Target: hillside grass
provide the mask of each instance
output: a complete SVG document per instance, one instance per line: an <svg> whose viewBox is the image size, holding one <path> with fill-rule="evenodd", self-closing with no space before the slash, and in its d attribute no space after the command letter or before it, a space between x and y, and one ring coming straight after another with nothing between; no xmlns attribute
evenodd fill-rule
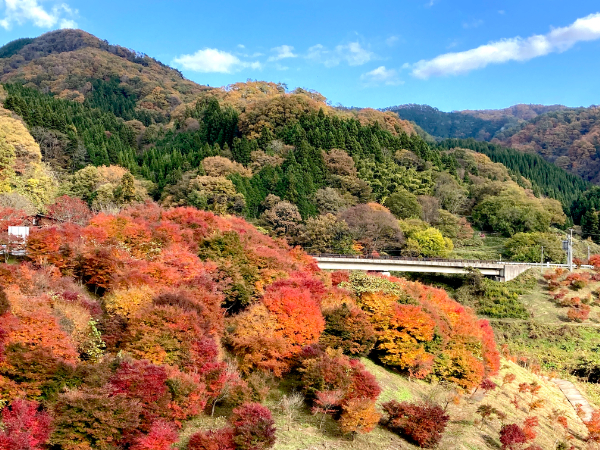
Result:
<svg viewBox="0 0 600 450"><path fill-rule="evenodd" d="M489 233L476 230L473 238L463 242L457 242L449 257L451 259L479 260L494 261L501 261L505 244L508 238L497 233ZM586 260L589 246L590 254L600 254L600 245L588 240L584 240L580 238L580 227L575 227L575 233L573 239L573 251L574 257ZM566 237L566 232L558 229L553 228L550 230L562 239ZM482 232L484 237L479 237Z"/></svg>
<svg viewBox="0 0 600 450"><path fill-rule="evenodd" d="M404 376L389 370L364 357L362 361L370 372L375 375L382 389L377 405L381 408L381 404L391 400L415 402L431 402L447 406L450 421L438 450L469 450L500 449L499 439L500 421L494 419L482 424L476 410L482 404L489 405L507 414L506 423L522 423L525 418L534 415L540 418L540 428L535 442L546 450L555 448L556 441L562 438L562 431L547 418L555 409L568 418L570 432L575 436L572 442L578 450L585 448L583 440L587 434L585 427L556 385L508 360L503 360L500 374L492 379L500 386L505 373L513 373L517 377L514 382L485 395L480 391L472 395L462 395L457 405L451 401L458 393L448 385L432 384L417 380L409 380ZM312 415L308 406L304 405L291 419L282 413L278 403L283 395L292 392L288 382L273 388L266 403L273 411L277 429L277 441L274 450L353 449L359 450L412 449L418 448L380 425L367 435L358 435L355 439L342 435L335 421L327 416L320 429L321 417ZM218 429L226 424L225 416L230 412L225 409L217 410L216 417L203 416L185 424L180 443L177 448L184 450L191 435L199 430ZM542 387L538 397L545 400L542 408L530 413L524 405L530 401L529 396L518 393L518 384L538 382ZM509 401L516 397L520 398L520 408L516 409Z"/></svg>
<svg viewBox="0 0 600 450"><path fill-rule="evenodd" d="M490 234L484 233L484 239L479 236L480 232L476 230L473 238L461 244L457 244L449 257L449 258L454 259L477 260L496 261L500 260L507 238L497 234Z"/></svg>

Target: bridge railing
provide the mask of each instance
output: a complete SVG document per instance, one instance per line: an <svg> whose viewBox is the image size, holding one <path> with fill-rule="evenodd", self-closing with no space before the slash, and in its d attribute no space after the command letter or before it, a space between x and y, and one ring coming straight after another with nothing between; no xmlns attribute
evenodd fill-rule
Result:
<svg viewBox="0 0 600 450"><path fill-rule="evenodd" d="M449 262L472 263L479 264L483 263L492 264L504 264L504 262L481 260L466 260L438 258L408 257L383 255L379 256L367 255L347 255L335 254L322 253L318 254L310 254L311 257L326 258L353 259L376 260L408 261L422 262ZM528 263L520 263L524 265Z"/></svg>
<svg viewBox="0 0 600 450"><path fill-rule="evenodd" d="M478 260L447 259L441 258L408 257L384 255L377 256L369 255L347 255L337 254L321 253L319 254L310 254L310 256L317 258L359 259L364 260L381 260L400 261L423 262L444 262L451 263L472 264L476 265L481 264L510 265L526 265L532 267L565 268L569 267L567 264L533 263L506 261ZM576 267L591 269L595 266L587 265L582 265L578 266L574 265Z"/></svg>

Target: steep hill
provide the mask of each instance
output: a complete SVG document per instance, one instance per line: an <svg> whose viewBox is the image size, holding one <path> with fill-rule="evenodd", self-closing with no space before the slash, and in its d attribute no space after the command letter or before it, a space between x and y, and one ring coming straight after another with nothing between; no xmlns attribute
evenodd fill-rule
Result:
<svg viewBox="0 0 600 450"><path fill-rule="evenodd" d="M390 107L384 110L396 113L400 118L414 122L420 127L428 133L438 139L453 138L474 138L480 140L486 140L490 139L509 122L509 118L504 116L490 118L473 115L460 112L443 112L436 108L426 105L409 104Z"/></svg>
<svg viewBox="0 0 600 450"><path fill-rule="evenodd" d="M180 72L167 66L148 56L119 46L109 44L82 30L60 30L47 33L35 39L21 39L7 44L0 49L0 81L5 82L20 83L47 92L51 92L59 97L82 103L87 100L95 106L99 96L97 90L109 95L117 94L131 98L140 112L139 116L147 125L154 121L167 121L171 112L182 103L191 101L201 93L209 88L184 79ZM118 83L110 82L118 78Z"/></svg>
<svg viewBox="0 0 600 450"><path fill-rule="evenodd" d="M119 208L149 195L165 206L191 206L224 214L235 214L253 220L273 235L316 252L356 253L381 252L414 256L448 256L454 247L470 242L474 232L467 219L481 229L508 234L515 232L546 232L551 225L564 226L570 205L587 187L558 168L545 176L517 153L507 154L502 161L492 161L459 142L449 147L436 147L421 138L412 124L388 110L332 108L320 93L300 88L290 92L281 83L250 81L221 88L207 88L183 79L178 72L145 55L106 43L80 30L65 30L11 43L1 49L4 84L3 106L23 119L46 161L55 170L60 193L82 198L92 209ZM477 122L482 119L456 113ZM524 219L533 212L534 220Z"/></svg>
<svg viewBox="0 0 600 450"><path fill-rule="evenodd" d="M498 133L494 141L521 151L539 154L556 165L595 183L600 183L600 161L598 151L600 147L600 108L596 107L569 109L542 114L523 124L518 127Z"/></svg>
<svg viewBox="0 0 600 450"><path fill-rule="evenodd" d="M564 110L569 108L561 105L552 105L548 106L519 104L504 109L494 110L468 110L448 112L443 112L436 108L426 105L407 104L385 108L384 110L394 112L403 119L414 122L428 133L436 138L456 138L460 139L471 138L479 140L491 140L499 133L512 129L545 113Z"/></svg>

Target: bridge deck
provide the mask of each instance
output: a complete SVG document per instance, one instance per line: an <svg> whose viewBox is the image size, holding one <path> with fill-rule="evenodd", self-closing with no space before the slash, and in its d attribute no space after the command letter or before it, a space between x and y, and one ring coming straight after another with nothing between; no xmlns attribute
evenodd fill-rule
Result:
<svg viewBox="0 0 600 450"><path fill-rule="evenodd" d="M495 277L502 281L509 281L534 266L553 267L568 267L567 265L557 264L546 264L522 263L495 261L461 260L408 258L396 257L380 257L376 258L361 256L335 255L314 255L320 268L324 270L359 270L385 272L397 271L404 272L461 274L468 274L468 268L478 269L483 275Z"/></svg>

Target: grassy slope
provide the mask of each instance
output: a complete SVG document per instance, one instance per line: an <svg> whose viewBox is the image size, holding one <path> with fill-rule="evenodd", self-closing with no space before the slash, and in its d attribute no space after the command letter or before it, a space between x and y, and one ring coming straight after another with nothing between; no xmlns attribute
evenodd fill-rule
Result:
<svg viewBox="0 0 600 450"><path fill-rule="evenodd" d="M576 436L583 438L586 434L584 426L562 394L553 383L546 381L509 361L503 361L501 373L494 379L499 385L505 373L513 373L518 377L514 383L498 389L482 398L479 394L463 397L459 404L449 403L448 410L451 420L438 450L457 450L498 449L500 445L498 436L501 425L497 419L482 425L475 411L480 404L488 404L506 413L508 423L521 423L530 415L539 416L541 425L536 442L544 449L554 448L555 442L561 435L546 417L554 410L562 411L569 421L570 431ZM274 411L277 429L277 443L274 450L345 449L367 450L376 449L414 449L418 448L380 426L370 434L356 437L355 441L341 435L335 422L329 418L324 421L323 428L319 428L320 418L312 415L305 405L291 420L281 412L278 406L279 398L288 391L284 386L271 391L267 404ZM376 376L383 390L378 404L391 400L430 401L445 404L456 395L455 391L443 386L407 379L368 360L362 359L368 370ZM542 408L530 414L524 409L529 396L521 396L521 409L517 411L510 401L518 392L518 383L539 382L543 386L539 396L546 401ZM221 428L225 423L224 417L202 417L187 424L179 448L184 449L185 443L196 430ZM577 448L583 448L582 439L574 439ZM218 411L217 416L228 411Z"/></svg>
<svg viewBox="0 0 600 450"><path fill-rule="evenodd" d="M466 243L468 245L457 245L450 256L450 258L455 259L486 260L498 260L503 251L507 238L494 233L484 233L485 237L479 238L477 230L475 238ZM574 256L578 258L587 259L587 248L590 244L591 255L600 253L600 245L581 240L576 236L574 236ZM562 238L565 236L564 232L556 231Z"/></svg>

